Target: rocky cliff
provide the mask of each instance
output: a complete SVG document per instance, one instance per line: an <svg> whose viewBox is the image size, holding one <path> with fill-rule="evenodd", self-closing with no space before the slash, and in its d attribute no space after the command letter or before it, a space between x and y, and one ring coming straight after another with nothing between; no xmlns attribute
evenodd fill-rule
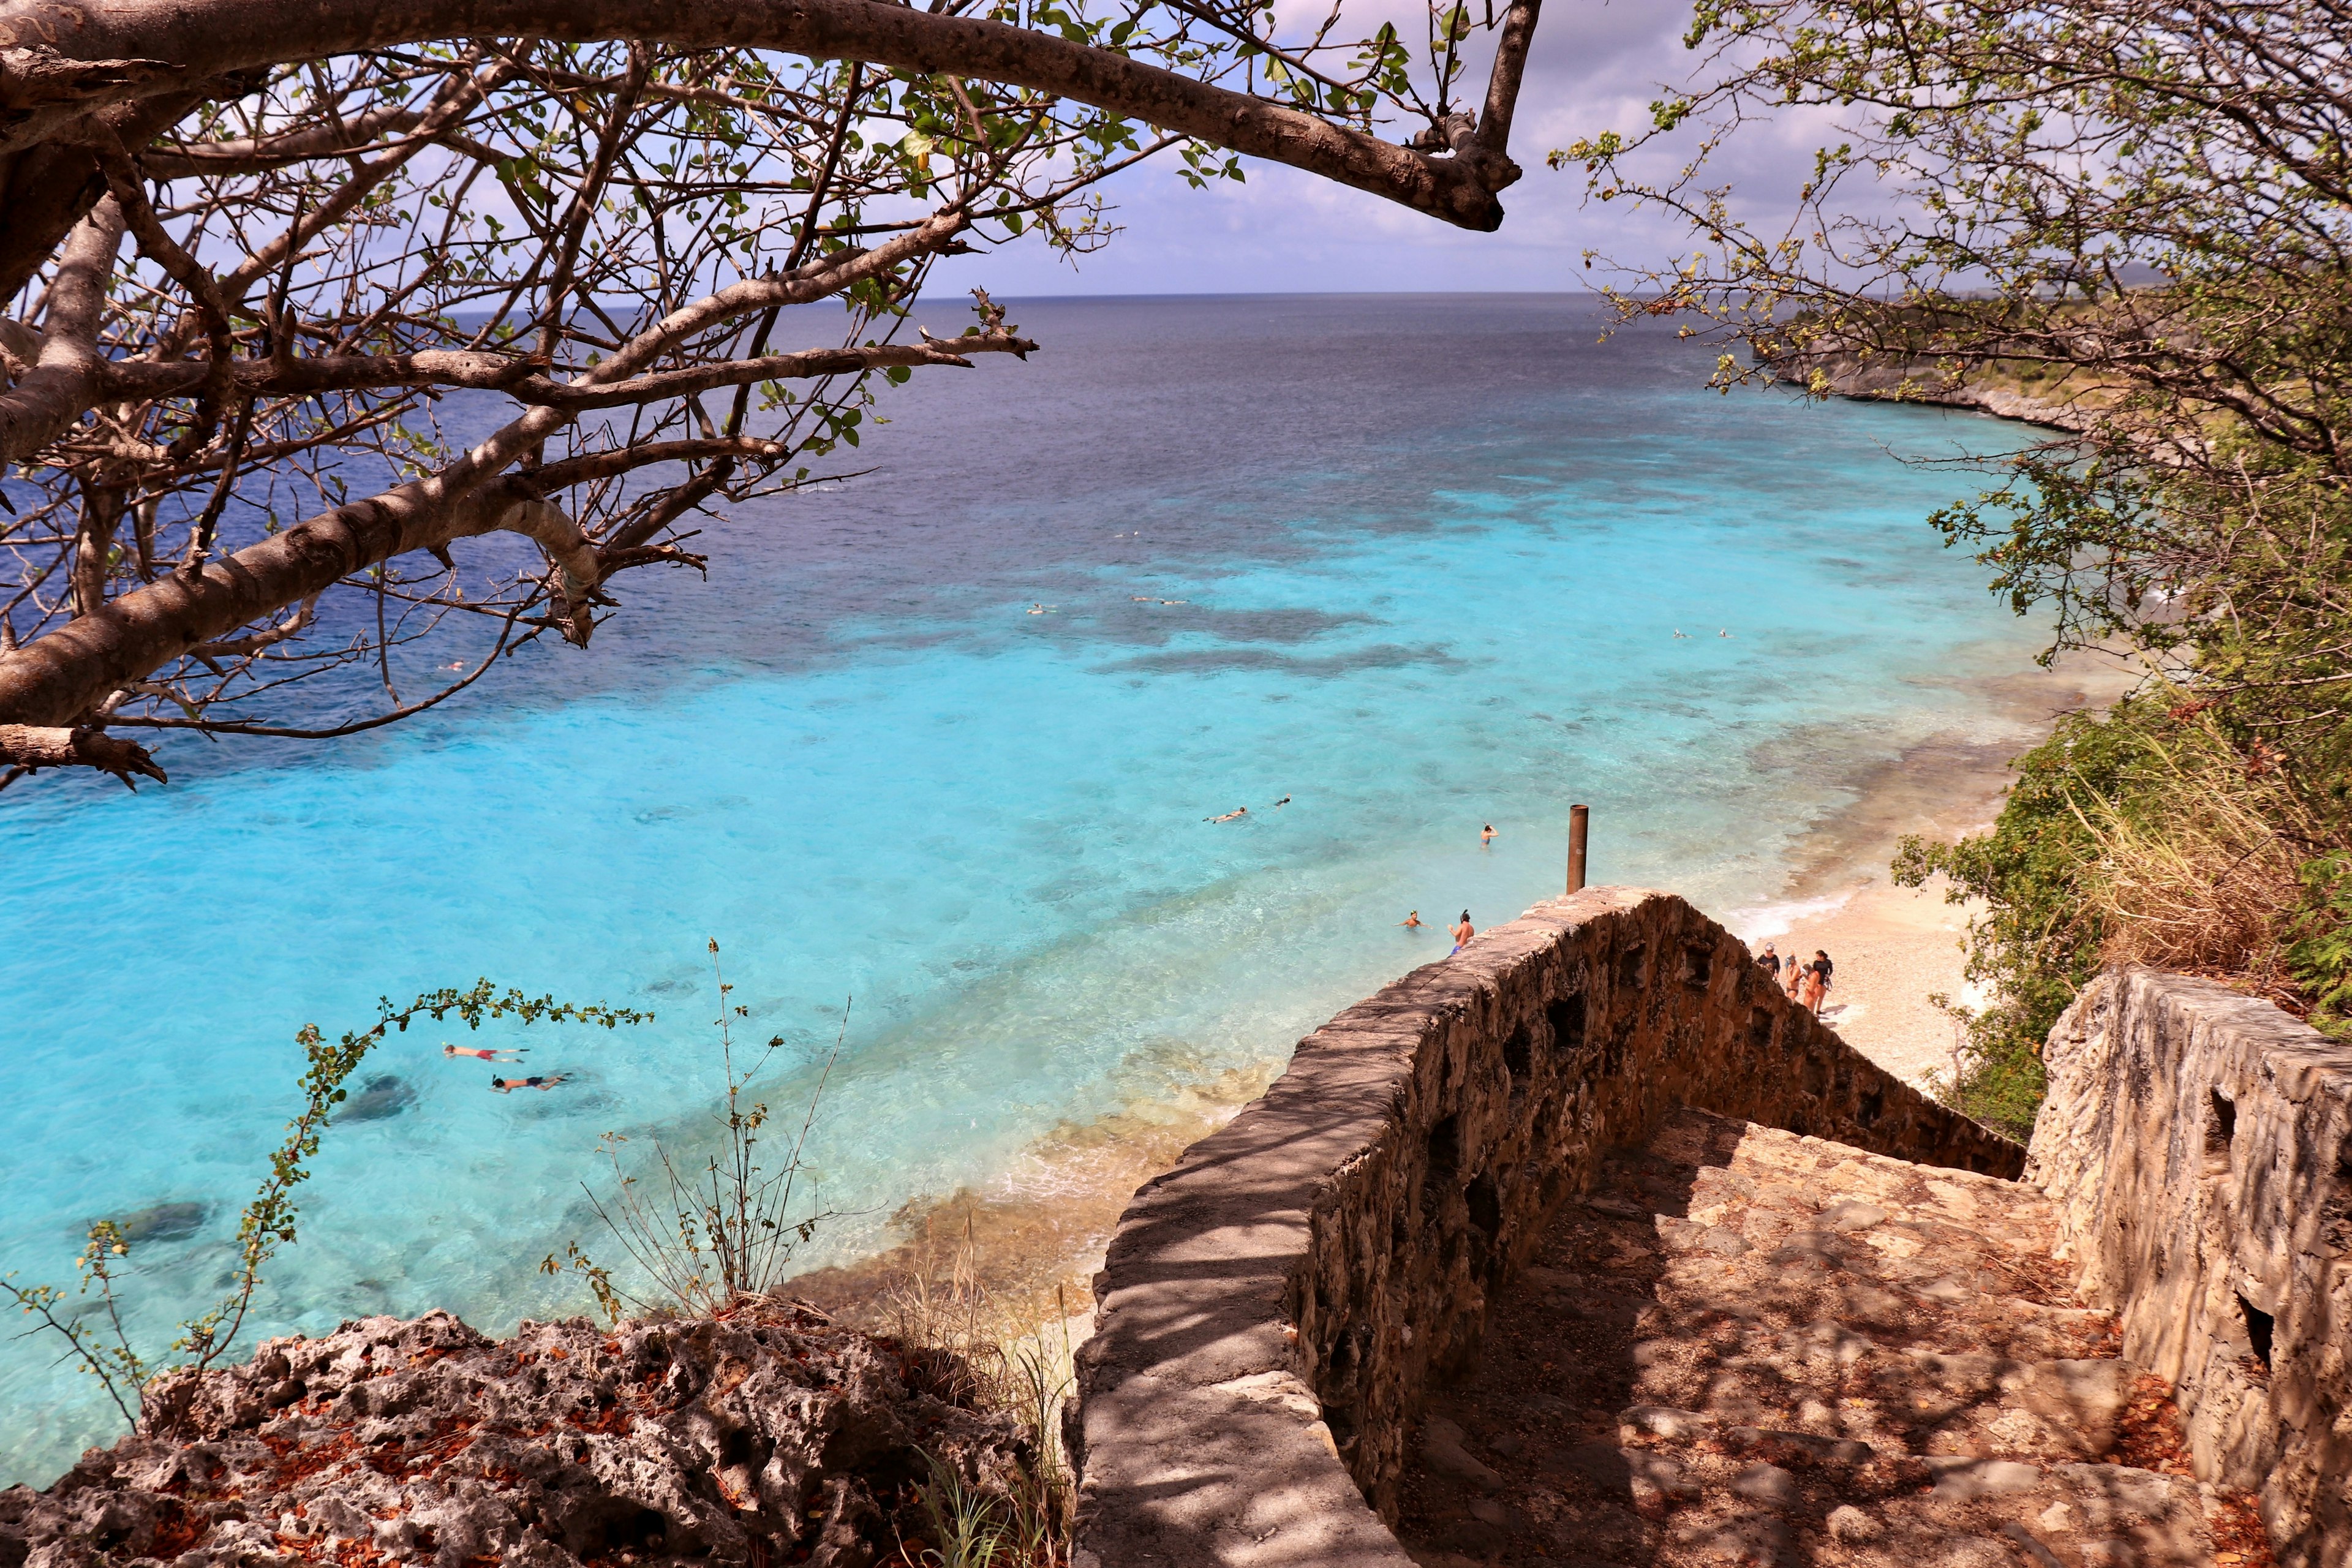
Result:
<svg viewBox="0 0 2352 1568"><path fill-rule="evenodd" d="M981 1489L1003 1485L1028 1458L1008 1424L958 1405L954 1367L782 1306L704 1321L636 1323L609 1334L583 1321L524 1325L513 1339L494 1342L443 1312L411 1321L372 1318L320 1339L269 1341L246 1367L173 1377L150 1388L140 1431L109 1449L94 1449L47 1491L0 1490L0 1568L110 1568L142 1562L196 1568L310 1564L324 1568L622 1568L783 1563L866 1568L897 1553L903 1514L934 1458Z"/></svg>
<svg viewBox="0 0 2352 1568"><path fill-rule="evenodd" d="M2007 419L2063 430L2082 429L2101 400L2095 389L2063 387L2056 381L2031 383L1983 370L1969 375L1957 374L1931 357L1830 344L1770 362L1766 367L1774 381L1811 388L1824 395L1870 401L1904 402L1973 409Z"/></svg>

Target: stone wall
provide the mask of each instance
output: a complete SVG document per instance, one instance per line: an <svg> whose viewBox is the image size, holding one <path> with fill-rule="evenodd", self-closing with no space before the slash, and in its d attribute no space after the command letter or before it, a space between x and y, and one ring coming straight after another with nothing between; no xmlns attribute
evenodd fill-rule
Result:
<svg viewBox="0 0 2352 1568"><path fill-rule="evenodd" d="M1081 1401L1069 1435L1081 1464L1081 1568L1240 1564L1409 1566L1387 1527L1423 1389L1477 1353L1487 1292L1522 1261L1561 1202L1592 1185L1604 1150L1645 1141L1666 1113L1685 1103L1912 1160L2015 1177L2024 1151L1926 1099L1855 1052L1763 980L1742 943L1679 899L1638 889L1594 888L1483 933L1461 956L1417 970L1309 1035L1269 1092L1139 1192L1117 1230L1097 1284L1097 1331L1080 1352Z"/></svg>
<svg viewBox="0 0 2352 1568"><path fill-rule="evenodd" d="M2062 1204L2062 1253L2080 1264L2084 1295L2120 1313L2126 1356L2175 1383L2199 1479L2256 1491L2284 1568L2341 1568L2352 1560L2352 1047L2333 1043L2270 1005L2202 981L2133 968L2099 977L2059 1020L2045 1048L2050 1091L2033 1136L2030 1175Z"/></svg>

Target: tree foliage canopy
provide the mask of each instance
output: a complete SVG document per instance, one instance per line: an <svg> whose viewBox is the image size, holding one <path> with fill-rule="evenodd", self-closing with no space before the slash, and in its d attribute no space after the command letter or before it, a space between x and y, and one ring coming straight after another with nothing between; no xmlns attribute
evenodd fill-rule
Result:
<svg viewBox="0 0 2352 1568"><path fill-rule="evenodd" d="M1678 217L1698 247L1668 267L1634 268L1617 293L1623 310L1675 316L1722 343L1717 382L1789 378L1822 395L1864 384L1898 399L1992 387L2015 395L2059 433L1977 456L1994 485L1933 519L1950 542L1972 546L2014 608L2054 616L2053 647L2125 650L2147 669L2148 690L2103 721L2079 720L2032 757L1996 835L1937 851L1914 847L1909 873L1943 869L1992 906L1976 956L2001 998L1977 1035L1988 1054L2024 1060L2089 963L2135 956L2229 975L2331 1022L2352 993L2347 766L2352 766L2352 13L2331 0L2087 0L2055 7L2013 0L1701 0L1686 40L1700 62L1689 86L1654 103L1647 126L1593 136L1552 153L1555 167L1580 166L1594 195ZM1716 175L1724 153L1773 118L1826 130L1794 206L1765 209Z"/></svg>
<svg viewBox="0 0 2352 1568"><path fill-rule="evenodd" d="M1108 238L1101 182L1146 158L1171 157L1192 184L1241 176L1240 153L1284 163L1474 229L1498 224L1510 121L1538 5L1430 5L1416 37L1344 7L1297 16L1254 0L818 0L719 5L708 0L7 0L0 18L0 784L42 765L163 777L137 729L313 737L346 733L428 709L545 634L584 646L629 569L709 566L688 545L695 514L807 485L854 446L881 380L1034 348L984 295L959 337L909 331L908 310L937 258L1033 234L1070 253Z"/></svg>

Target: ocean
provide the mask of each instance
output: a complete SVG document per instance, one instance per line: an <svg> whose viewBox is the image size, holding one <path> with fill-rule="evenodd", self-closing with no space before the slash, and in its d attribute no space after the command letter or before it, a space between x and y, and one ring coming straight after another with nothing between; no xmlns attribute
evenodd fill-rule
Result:
<svg viewBox="0 0 2352 1568"><path fill-rule="evenodd" d="M809 1191L830 1212L803 1260L842 1264L903 1238L906 1215L960 1190L1055 1206L1107 1136L1200 1115L1206 1085L1260 1084L1307 1028L1402 971L1444 955L1457 914L1484 927L1560 889L1569 805L1592 806L1592 879L1667 887L1720 911L1784 898L1805 837L1892 758L1938 737L2010 738L2018 721L1988 694L2042 646L1922 521L1969 479L1905 461L1998 434L1972 415L1703 390L1710 353L1651 327L1601 341L1604 312L1575 295L1014 300L1010 315L1044 350L888 388L844 480L705 521L710 574L638 572L590 650L544 646L418 721L323 746L166 742L169 788L34 778L0 796L7 907L0 1012L10 1092L0 1105L0 1269L68 1287L91 1218L177 1205L130 1261L131 1325L151 1348L218 1294L243 1205L296 1102L299 1026L364 1027L377 1001L476 979L654 1011L636 1029L412 1027L363 1068L376 1114L333 1129L257 1308L260 1332L323 1331L346 1317L447 1307L488 1331L586 1304L537 1265L568 1241L611 1255L584 1193L602 1133L704 1148L719 1086L709 942L717 940L749 1037L785 1041L762 1096L794 1125L837 1037L843 1041L809 1141ZM0 1341L0 1480L44 1482L116 1426L97 1388L38 1337ZM528 1070L573 1075L551 1093L490 1094L487 1066L446 1060L442 1042L529 1046ZM917 311L934 332L961 326L950 300Z"/></svg>

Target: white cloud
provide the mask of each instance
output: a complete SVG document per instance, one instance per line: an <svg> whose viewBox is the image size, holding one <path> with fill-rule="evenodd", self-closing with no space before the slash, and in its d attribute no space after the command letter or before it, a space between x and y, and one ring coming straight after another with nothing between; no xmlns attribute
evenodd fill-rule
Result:
<svg viewBox="0 0 2352 1568"><path fill-rule="evenodd" d="M1546 7L1516 119L1513 154L1528 173L1502 195L1507 216L1498 234L1469 234L1371 196L1282 167L1249 163L1247 184L1193 191L1168 169L1138 169L1105 188L1124 229L1104 251L1069 266L1033 241L944 263L934 274L935 291L983 285L1003 295L1422 290L1439 291L1559 290L1591 287L1581 255L1587 247L1630 263L1659 261L1688 247L1687 236L1662 215L1634 214L1620 204L1587 203L1581 170L1554 173L1542 164L1548 150L1602 130L1639 130L1661 92L1685 80L1698 60L1680 42L1691 13L1685 5L1583 0L1553 0ZM1743 207L1768 221L1810 169L1813 148L1833 135L1825 119L1811 114L1752 127L1722 166L1743 192Z"/></svg>

